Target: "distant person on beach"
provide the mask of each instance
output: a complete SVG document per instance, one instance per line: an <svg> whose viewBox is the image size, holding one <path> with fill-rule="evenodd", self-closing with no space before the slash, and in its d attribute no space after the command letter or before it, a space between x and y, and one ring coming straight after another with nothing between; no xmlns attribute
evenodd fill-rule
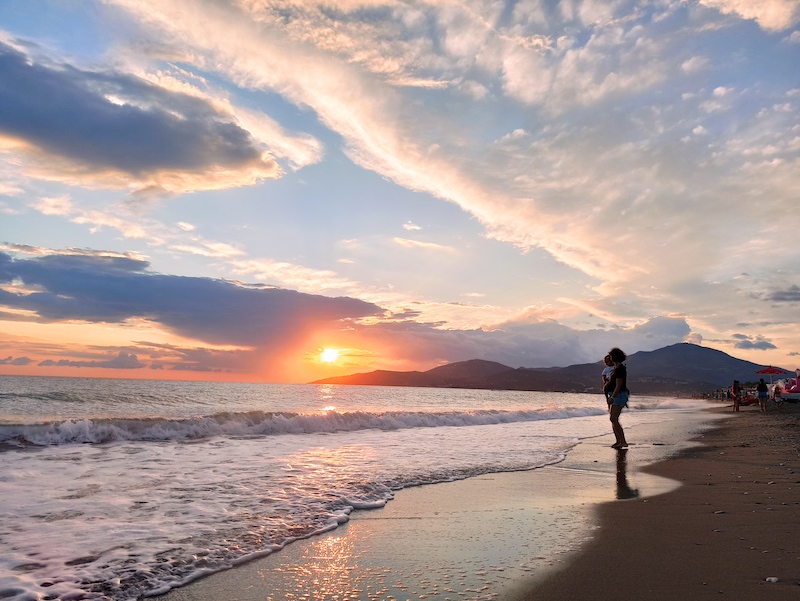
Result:
<svg viewBox="0 0 800 601"><path fill-rule="evenodd" d="M601 374L605 396L608 404L609 413L611 409L611 401L608 400L608 395L605 391L605 385L607 384L614 369L614 365L609 355L606 355L603 360L605 366Z"/></svg>
<svg viewBox="0 0 800 601"><path fill-rule="evenodd" d="M756 388L760 409L761 412L767 412L767 402L769 395L769 388L762 377L756 387Z"/></svg>
<svg viewBox="0 0 800 601"><path fill-rule="evenodd" d="M611 448L620 449L625 448L629 445L626 441L623 429L619 422L619 418L623 407L627 407L629 395L629 391L627 387L627 369L623 362L627 359L626 355L620 348L612 348L608 354L613 364L614 368L610 375L608 382L604 385L604 392L610 405L610 418L612 425L612 429L616 437L616 441Z"/></svg>
<svg viewBox="0 0 800 601"><path fill-rule="evenodd" d="M741 387L739 380L734 380L732 387L733 411L737 413L740 409Z"/></svg>
<svg viewBox="0 0 800 601"><path fill-rule="evenodd" d="M776 383L773 389L773 400L779 407L782 403L782 389L780 383Z"/></svg>

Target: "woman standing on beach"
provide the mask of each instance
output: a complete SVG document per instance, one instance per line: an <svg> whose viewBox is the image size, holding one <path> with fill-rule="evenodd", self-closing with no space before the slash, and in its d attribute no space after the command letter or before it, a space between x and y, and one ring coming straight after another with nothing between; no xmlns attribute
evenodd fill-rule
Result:
<svg viewBox="0 0 800 601"><path fill-rule="evenodd" d="M629 395L629 391L627 387L627 371L626 366L622 363L626 360L626 355L620 348L614 348L609 351L608 355L614 365L614 369L604 387L610 409L610 418L612 425L612 429L616 437L616 441L612 448L619 449L626 448L628 445L626 441L623 429L618 421L623 407L627 407Z"/></svg>

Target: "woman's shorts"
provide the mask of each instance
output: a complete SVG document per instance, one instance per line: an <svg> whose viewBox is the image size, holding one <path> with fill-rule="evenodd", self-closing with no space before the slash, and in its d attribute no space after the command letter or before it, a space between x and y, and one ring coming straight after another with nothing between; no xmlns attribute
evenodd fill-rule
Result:
<svg viewBox="0 0 800 601"><path fill-rule="evenodd" d="M622 407L627 407L628 402L629 398L629 392L620 392L615 395L612 405Z"/></svg>

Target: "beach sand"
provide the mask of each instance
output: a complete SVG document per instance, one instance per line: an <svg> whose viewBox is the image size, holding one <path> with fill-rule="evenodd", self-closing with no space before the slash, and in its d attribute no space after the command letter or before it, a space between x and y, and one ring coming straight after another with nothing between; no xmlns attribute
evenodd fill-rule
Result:
<svg viewBox="0 0 800 601"><path fill-rule="evenodd" d="M234 601L298 599L504 599L515 601L634 599L717 599L800 598L800 457L798 453L800 408L787 406L763 415L751 406L734 415L713 403L715 430L680 418L666 424L640 425L627 432L633 444L627 453L610 450L611 435L581 442L563 463L527 472L488 475L455 482L402 490L384 509L354 512L349 523L329 533L291 544L277 553L204 578L159 597L163 601ZM699 443L684 444L692 433Z"/></svg>
<svg viewBox="0 0 800 601"><path fill-rule="evenodd" d="M561 571L517 597L521 601L646 599L651 601L680 599L703 600L800 599L800 406L786 404L763 415L756 407L746 407L702 437L702 446L683 452L678 456L645 469L649 472L680 481L682 486L671 493L627 503L608 503L598 509L598 535Z"/></svg>

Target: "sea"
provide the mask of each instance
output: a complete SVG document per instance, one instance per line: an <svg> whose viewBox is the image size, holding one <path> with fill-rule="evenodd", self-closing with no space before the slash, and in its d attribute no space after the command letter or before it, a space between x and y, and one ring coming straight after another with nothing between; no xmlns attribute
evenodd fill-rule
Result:
<svg viewBox="0 0 800 601"><path fill-rule="evenodd" d="M514 391L324 385L291 385L8 376L0 378L0 599L16 601L71 599L132 600L155 596L205 576L275 552L297 541L333 530L348 521L352 513L383 507L401 489L503 472L530 470L560 463L582 441L610 434L605 402L600 395ZM634 396L623 418L626 427L669 420L682 411L697 410L695 405L679 398Z"/></svg>

